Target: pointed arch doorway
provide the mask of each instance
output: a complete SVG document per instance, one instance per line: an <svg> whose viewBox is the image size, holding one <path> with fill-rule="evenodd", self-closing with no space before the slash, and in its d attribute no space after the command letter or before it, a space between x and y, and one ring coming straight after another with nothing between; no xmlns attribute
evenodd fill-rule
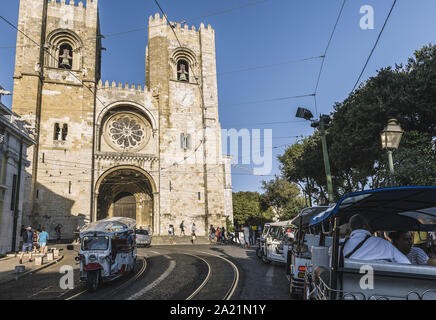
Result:
<svg viewBox="0 0 436 320"><path fill-rule="evenodd" d="M126 217L135 219L138 226L153 226L154 201L153 196L153 182L149 176L134 168L123 167L118 169L115 168L104 174L99 180L96 187L98 193L97 202L97 220L114 217Z"/></svg>

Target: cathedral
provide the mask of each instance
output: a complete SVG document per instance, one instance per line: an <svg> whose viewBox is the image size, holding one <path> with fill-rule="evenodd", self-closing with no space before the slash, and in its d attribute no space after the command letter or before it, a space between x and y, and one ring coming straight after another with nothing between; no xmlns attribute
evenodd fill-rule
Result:
<svg viewBox="0 0 436 320"><path fill-rule="evenodd" d="M62 225L62 238L71 238L75 227L97 220L117 216L134 218L139 226L151 226L154 235L168 235L168 227L171 223L177 230L182 220L188 232L194 222L199 236L206 236L209 225L225 226L227 221L233 222L231 170L230 157L222 155L221 126L219 120L214 29L201 23L199 28L169 22L158 14L148 19L148 44L146 50L145 86L101 80L101 32L99 23L98 0L77 1L20 0L17 45L14 76L13 111L30 123L30 131L37 144L28 150L29 164L25 174L22 219L24 225L42 226L52 233L57 225Z"/></svg>

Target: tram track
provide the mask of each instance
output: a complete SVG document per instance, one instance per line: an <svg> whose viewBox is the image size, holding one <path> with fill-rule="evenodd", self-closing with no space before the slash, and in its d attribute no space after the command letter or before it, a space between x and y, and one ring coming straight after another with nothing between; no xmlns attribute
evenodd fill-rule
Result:
<svg viewBox="0 0 436 320"><path fill-rule="evenodd" d="M108 292L104 292L103 294L98 295L97 299L104 299L108 297L112 296L117 293L124 289L128 286L135 282L144 274L147 269L147 261L145 257L141 258L142 263L141 268L133 277L127 279L123 282ZM87 289L84 290L76 294L70 296L64 299L65 300L73 300L83 296L88 293L92 293ZM98 293L98 291L94 293ZM92 298L96 299L95 297Z"/></svg>
<svg viewBox="0 0 436 320"><path fill-rule="evenodd" d="M233 296L238 286L240 277L239 270L237 266L233 262L228 259L216 254L208 252L202 251L182 250L184 251L177 251L178 254L188 255L202 261L207 267L207 275L201 283L185 300L192 300L196 298L211 299L207 295L207 293L201 297L203 288L207 286L212 281L213 269L210 263L199 254L201 254L213 257L222 260L227 264L231 266L233 271L233 278L231 284L228 289L225 290L225 294L218 298L218 297L214 298L217 300L230 300ZM165 248L160 248L160 250L172 251L171 249ZM215 278L220 274L215 270L216 273Z"/></svg>
<svg viewBox="0 0 436 320"><path fill-rule="evenodd" d="M239 271L237 267L233 262L228 259L218 255L212 253L201 251L195 251L196 254L200 253L212 256L223 260L231 266L234 272L233 280L231 285L222 299L223 300L230 300L234 294L238 285L240 276ZM186 300L190 300L197 296L205 286L209 282L211 273L211 266L207 261L200 257L192 254L192 251L187 251L191 253L188 253L185 251L179 253L191 255L198 258L205 262L208 266L208 274L205 279L202 283Z"/></svg>
<svg viewBox="0 0 436 320"><path fill-rule="evenodd" d="M175 252L171 249L167 248L160 248L153 252L169 260L168 268L156 276L154 280L126 296L121 298L124 289L136 283L139 278L144 274L147 269L147 261L144 256L141 269L133 276L114 288L106 292L91 292L87 289L72 295L63 300L76 300L87 299L91 300L100 299L109 299L119 294L121 299L135 300L148 297L148 299L159 299L159 290L162 290L170 280L167 279L170 275L175 276L174 272L182 270L176 267L176 261L177 255L189 256L203 263L206 266L201 273L206 275L199 285L187 292L179 292L177 298L188 300L203 300L207 299L216 300L230 300L233 296L239 284L240 274L237 266L230 260L217 254L204 251L183 250ZM185 286L188 288L194 282L187 282ZM234 270L232 276L230 276L230 270ZM226 264L232 268L226 267Z"/></svg>

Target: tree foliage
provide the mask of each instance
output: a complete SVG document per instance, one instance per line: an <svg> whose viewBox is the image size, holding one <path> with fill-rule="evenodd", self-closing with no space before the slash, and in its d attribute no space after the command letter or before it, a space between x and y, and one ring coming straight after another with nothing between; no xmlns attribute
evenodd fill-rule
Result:
<svg viewBox="0 0 436 320"><path fill-rule="evenodd" d="M381 69L376 76L370 78L342 102L334 105L333 119L326 132L335 198L347 193L370 188L384 187L390 184L387 163L387 152L381 148L380 134L390 118L397 118L405 133L398 150L393 152L397 185L436 185L436 159L434 141L436 134L436 46L429 45L414 53L414 57L409 60L406 66L398 65ZM290 182L297 183L309 197L322 203L326 193L326 182L319 131L312 136L291 146L280 158L282 176Z"/></svg>
<svg viewBox="0 0 436 320"><path fill-rule="evenodd" d="M270 208L261 208L261 195L257 192L238 192L233 194L233 211L234 221L235 225L241 225L245 224L254 225L262 225L266 222L271 221L274 215Z"/></svg>
<svg viewBox="0 0 436 320"><path fill-rule="evenodd" d="M268 209L266 208L271 208L280 221L291 219L297 215L305 206L305 201L300 195L300 191L297 185L293 184L282 178L276 177L272 180L262 182L262 188L265 192L261 196L261 208Z"/></svg>

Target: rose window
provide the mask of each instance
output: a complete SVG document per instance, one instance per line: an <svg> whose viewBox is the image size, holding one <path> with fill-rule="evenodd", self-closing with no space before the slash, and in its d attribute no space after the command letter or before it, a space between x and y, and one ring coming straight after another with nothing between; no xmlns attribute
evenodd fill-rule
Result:
<svg viewBox="0 0 436 320"><path fill-rule="evenodd" d="M138 149L142 147L147 143L149 136L149 132L148 127L145 121L137 115L128 113L122 113L114 116L108 120L106 130L110 143L118 149L130 150L129 151Z"/></svg>

